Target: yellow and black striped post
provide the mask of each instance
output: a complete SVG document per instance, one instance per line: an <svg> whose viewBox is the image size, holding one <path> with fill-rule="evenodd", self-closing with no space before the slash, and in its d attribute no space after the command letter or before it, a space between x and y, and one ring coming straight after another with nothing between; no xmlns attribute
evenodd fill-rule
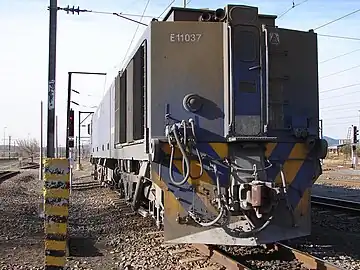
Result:
<svg viewBox="0 0 360 270"><path fill-rule="evenodd" d="M68 159L49 158L44 160L44 209L45 249L45 269L49 270L52 269L64 269L66 262L67 238L67 234L69 198L70 168Z"/></svg>

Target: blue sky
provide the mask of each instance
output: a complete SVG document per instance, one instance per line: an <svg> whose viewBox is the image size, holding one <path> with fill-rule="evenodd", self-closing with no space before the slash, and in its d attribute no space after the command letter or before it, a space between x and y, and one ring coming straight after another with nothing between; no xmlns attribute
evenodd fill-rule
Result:
<svg viewBox="0 0 360 270"><path fill-rule="evenodd" d="M1 91L0 106L0 138L2 143L3 129L6 125L6 136L10 135L14 138L40 137L40 100L44 101L44 118L46 123L48 60L48 0L0 0L0 87ZM60 10L58 15L56 90L56 113L59 118L59 136L60 144L64 144L65 136L67 72L74 71L108 72L108 77L85 76L75 75L73 81L73 88L81 92L80 96L73 94L73 100L83 105L82 111L89 110L89 107L97 105L106 88L119 68L132 38L137 25L114 16L86 13L71 16ZM338 138L346 137L348 127L353 124L359 125L360 96L360 67L349 70L335 75L331 74L360 65L360 41L333 38L318 36L319 62L324 62L319 64L320 90L320 113L324 123L324 134ZM293 9L277 21L278 27L306 30L317 27L327 22L360 8L360 2L355 0L310 0ZM90 0L58 0L58 6L62 7L75 5L90 10L142 14L146 0L104 0L100 1ZM192 0L188 7L201 8L213 8L222 7L228 3L235 3L258 6L261 13L279 15L291 7L292 1L288 0L256 1L241 1L237 2ZM360 12L318 30L317 34L356 37L360 38ZM151 0L145 15L158 16L171 1L167 0ZM323 61L355 50L359 50L350 54L327 62ZM135 41L139 38L145 27L139 26ZM359 83L359 85L335 90L332 89ZM177 0L173 5L181 7L183 0ZM144 18L143 22L148 22L151 18ZM295 1L295 5L303 1Z"/></svg>

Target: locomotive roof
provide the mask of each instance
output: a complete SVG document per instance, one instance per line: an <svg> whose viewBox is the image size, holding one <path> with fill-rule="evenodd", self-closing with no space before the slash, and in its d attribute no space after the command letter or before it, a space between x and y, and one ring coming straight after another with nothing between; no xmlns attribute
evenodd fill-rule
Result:
<svg viewBox="0 0 360 270"><path fill-rule="evenodd" d="M206 11L215 12L215 10L208 9L204 8L197 8L199 9L191 8L175 7L171 7L171 8L165 16L163 20L164 21L168 20L172 13L179 12L185 12L183 11L189 12L193 12ZM259 14L259 18L264 18L271 19L275 20L277 17L277 15L271 15Z"/></svg>

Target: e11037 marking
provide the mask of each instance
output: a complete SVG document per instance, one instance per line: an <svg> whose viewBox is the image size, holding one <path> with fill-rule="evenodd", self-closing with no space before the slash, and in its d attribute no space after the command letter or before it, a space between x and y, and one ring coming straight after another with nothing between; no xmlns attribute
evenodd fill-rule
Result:
<svg viewBox="0 0 360 270"><path fill-rule="evenodd" d="M170 42L175 43L190 43L199 42L202 36L202 34L200 33L171 33L170 36Z"/></svg>

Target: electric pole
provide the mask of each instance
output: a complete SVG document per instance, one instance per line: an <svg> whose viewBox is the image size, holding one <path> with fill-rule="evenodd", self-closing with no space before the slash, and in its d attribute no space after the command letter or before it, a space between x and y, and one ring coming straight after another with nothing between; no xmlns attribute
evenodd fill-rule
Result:
<svg viewBox="0 0 360 270"><path fill-rule="evenodd" d="M359 130L358 132L357 126L353 126L353 142L351 147L352 159L352 168L356 169L357 163L357 146L356 148L358 141L358 136Z"/></svg>
<svg viewBox="0 0 360 270"><path fill-rule="evenodd" d="M55 125L56 125L55 130L55 140L56 154L56 158L59 158L58 143L58 117L56 114Z"/></svg>
<svg viewBox="0 0 360 270"><path fill-rule="evenodd" d="M49 60L48 65L49 63L48 70L48 105L47 128L47 157L54 158L54 133L55 111L55 95L56 63L56 42L57 20L57 0L50 0L50 4L49 11L50 9L49 28Z"/></svg>
<svg viewBox="0 0 360 270"><path fill-rule="evenodd" d="M10 152L11 154L11 136L9 136L8 147L8 152L9 150L8 156L10 161L11 156Z"/></svg>
<svg viewBox="0 0 360 270"><path fill-rule="evenodd" d="M70 112L71 94L71 88L72 72L68 72L68 89L67 106L67 114L66 131L66 158L69 158L69 116Z"/></svg>
<svg viewBox="0 0 360 270"><path fill-rule="evenodd" d="M3 143L3 149L2 149L4 157L5 157L6 153L5 155L6 151L6 131L7 127L4 127Z"/></svg>
<svg viewBox="0 0 360 270"><path fill-rule="evenodd" d="M43 179L43 101L41 101L40 116L40 158L39 175L39 180L42 181Z"/></svg>
<svg viewBox="0 0 360 270"><path fill-rule="evenodd" d="M69 158L69 147L70 149L69 142L69 137L71 137L69 134L69 127L70 111L71 97L71 93L72 91L78 94L79 94L79 92L72 89L72 76L73 74L86 75L97 75L106 76L107 74L108 73L89 72L68 72L68 84L67 103L67 115L66 134L66 158Z"/></svg>
<svg viewBox="0 0 360 270"><path fill-rule="evenodd" d="M323 121L324 120L320 119L320 139L324 138L323 137Z"/></svg>
<svg viewBox="0 0 360 270"><path fill-rule="evenodd" d="M79 111L79 118L78 122L79 120L78 129L78 168L76 169L81 170L81 146L80 144L81 140L80 142L81 130L81 111Z"/></svg>
<svg viewBox="0 0 360 270"><path fill-rule="evenodd" d="M78 130L78 141L77 145L78 149L78 157L77 170L82 170L81 163L81 125L87 118L91 116L94 112L89 112L79 111L79 115ZM83 114L87 114L87 115L82 121L81 119L81 115Z"/></svg>

